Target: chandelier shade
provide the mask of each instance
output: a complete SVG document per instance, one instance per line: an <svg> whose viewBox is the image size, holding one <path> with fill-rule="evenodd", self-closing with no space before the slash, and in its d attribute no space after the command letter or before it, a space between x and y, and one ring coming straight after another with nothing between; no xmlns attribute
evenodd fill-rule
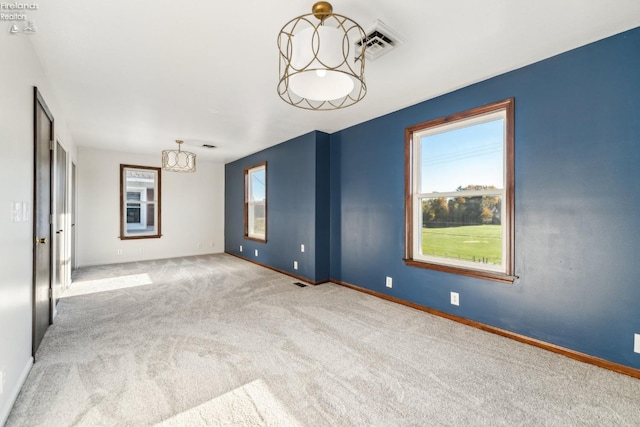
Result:
<svg viewBox="0 0 640 427"><path fill-rule="evenodd" d="M191 152L181 151L182 140L175 140L178 145L178 150L162 150L162 169L167 171L180 172L196 172L196 154Z"/></svg>
<svg viewBox="0 0 640 427"><path fill-rule="evenodd" d="M359 25L347 17L333 13L331 5L326 2L318 2L313 7L311 14L301 16L290 21L282 29L278 37L278 45L280 54L278 94L286 102L297 107L312 110L332 110L350 106L361 100L366 95L366 86L364 76L365 57L364 52L365 47L356 45L365 38L365 33Z"/></svg>

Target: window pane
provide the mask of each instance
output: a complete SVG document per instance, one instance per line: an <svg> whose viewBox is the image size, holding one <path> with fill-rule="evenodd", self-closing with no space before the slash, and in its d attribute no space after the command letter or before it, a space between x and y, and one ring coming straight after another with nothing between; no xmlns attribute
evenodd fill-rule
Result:
<svg viewBox="0 0 640 427"><path fill-rule="evenodd" d="M155 194L156 180L157 172L152 170L138 169L126 169L126 194L127 200L136 201L154 201Z"/></svg>
<svg viewBox="0 0 640 427"><path fill-rule="evenodd" d="M265 197L265 170L266 169L262 168L251 172L251 197L250 201L255 202L264 201Z"/></svg>
<svg viewBox="0 0 640 427"><path fill-rule="evenodd" d="M138 204L134 204L128 203L127 206L127 224L134 223L140 223L141 220L140 215L140 205Z"/></svg>
<svg viewBox="0 0 640 427"><path fill-rule="evenodd" d="M141 199L141 193L137 191L135 192L127 192L127 200L130 201L140 201Z"/></svg>
<svg viewBox="0 0 640 427"><path fill-rule="evenodd" d="M504 119L500 118L489 121L473 124L460 128L437 133L433 131L420 134L420 176L419 193L452 192L467 187L471 189L482 187L504 188L503 150L504 146Z"/></svg>
<svg viewBox="0 0 640 427"><path fill-rule="evenodd" d="M250 215L252 216L252 220L250 222L252 225L251 235L265 236L265 211L264 207L265 207L264 201L252 203L250 209Z"/></svg>
<svg viewBox="0 0 640 427"><path fill-rule="evenodd" d="M502 228L501 219L502 197L492 195L487 196L436 198L425 198L421 200L422 223L421 234L421 255L438 257L444 259L495 265L502 266Z"/></svg>
<svg viewBox="0 0 640 427"><path fill-rule="evenodd" d="M137 204L127 203L126 234L129 235L140 235L155 234L155 204L151 203L145 203Z"/></svg>

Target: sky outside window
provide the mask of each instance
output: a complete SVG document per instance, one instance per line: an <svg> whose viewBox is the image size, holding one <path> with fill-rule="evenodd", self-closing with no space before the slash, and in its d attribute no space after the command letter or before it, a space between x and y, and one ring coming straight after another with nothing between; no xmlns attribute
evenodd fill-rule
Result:
<svg viewBox="0 0 640 427"><path fill-rule="evenodd" d="M265 174L266 170L264 168L259 170L253 171L251 174L251 189L252 201L261 201L265 199Z"/></svg>
<svg viewBox="0 0 640 427"><path fill-rule="evenodd" d="M453 192L459 187L474 185L494 186L498 188L503 188L504 172L503 168L504 118L490 121L440 133L421 137L420 141L421 163L421 193L448 192Z"/></svg>

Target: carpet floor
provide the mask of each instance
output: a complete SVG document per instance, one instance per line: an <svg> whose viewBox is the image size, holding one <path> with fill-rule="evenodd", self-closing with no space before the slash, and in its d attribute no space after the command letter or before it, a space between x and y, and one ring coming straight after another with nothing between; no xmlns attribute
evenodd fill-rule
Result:
<svg viewBox="0 0 640 427"><path fill-rule="evenodd" d="M292 278L225 254L201 256L83 268L75 272L73 283L58 304L58 316L44 338L31 371L7 422L7 426L177 426L196 425L297 426L550 425L640 426L640 381L568 358L330 283L317 286L297 287Z"/></svg>

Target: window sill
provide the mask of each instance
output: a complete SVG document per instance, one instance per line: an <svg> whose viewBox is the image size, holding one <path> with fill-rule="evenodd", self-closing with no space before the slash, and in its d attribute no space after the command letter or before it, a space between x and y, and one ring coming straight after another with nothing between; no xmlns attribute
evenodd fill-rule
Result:
<svg viewBox="0 0 640 427"><path fill-rule="evenodd" d="M511 275L503 273L497 272L476 270L457 267L425 262L408 259L404 259L405 265L415 267L423 268L471 277L511 284L519 277Z"/></svg>
<svg viewBox="0 0 640 427"><path fill-rule="evenodd" d="M160 238L163 236L161 235L155 234L153 235L149 235L129 236L119 236L119 239L124 240L130 240L147 239Z"/></svg>
<svg viewBox="0 0 640 427"><path fill-rule="evenodd" d="M245 235L244 238L246 240L257 241L255 242L265 243L267 242L266 238L264 239L263 239L252 237Z"/></svg>

